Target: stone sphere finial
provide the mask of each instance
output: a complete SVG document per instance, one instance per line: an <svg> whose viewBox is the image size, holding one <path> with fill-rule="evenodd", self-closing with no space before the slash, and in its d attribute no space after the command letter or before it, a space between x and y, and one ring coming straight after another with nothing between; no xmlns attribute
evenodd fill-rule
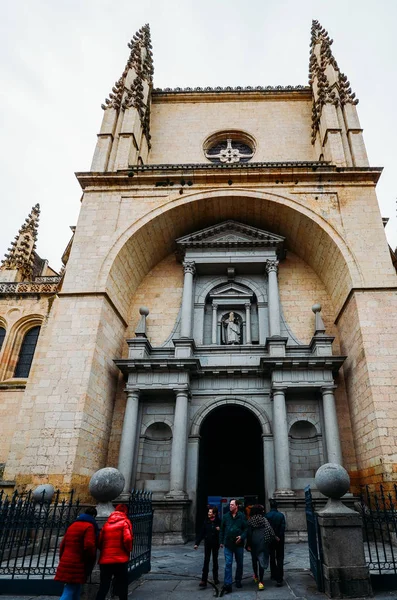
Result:
<svg viewBox="0 0 397 600"><path fill-rule="evenodd" d="M91 478L89 485L90 494L100 503L104 503L109 502L119 496L124 489L125 481L124 477L121 472L114 468L106 467L95 472Z"/></svg>
<svg viewBox="0 0 397 600"><path fill-rule="evenodd" d="M326 463L319 468L315 475L315 483L319 491L324 495L328 497L327 503L324 509L318 512L325 514L345 515L354 512L342 503L340 498L349 491L350 483L350 478L346 470L340 464L334 463Z"/></svg>
<svg viewBox="0 0 397 600"><path fill-rule="evenodd" d="M346 470L340 464L334 463L326 463L318 469L315 475L315 484L321 493L331 499L338 500L349 490L350 484L350 478Z"/></svg>
<svg viewBox="0 0 397 600"><path fill-rule="evenodd" d="M144 307L140 307L139 310L140 315L147 317L149 314L149 310L148 308L143 306Z"/></svg>
<svg viewBox="0 0 397 600"><path fill-rule="evenodd" d="M322 308L321 304L319 303L315 303L312 307L313 314L314 312L315 314L320 312Z"/></svg>
<svg viewBox="0 0 397 600"><path fill-rule="evenodd" d="M35 488L35 489L32 493L32 497L35 502L40 503L50 503L54 495L55 491L54 486L50 484L42 484Z"/></svg>

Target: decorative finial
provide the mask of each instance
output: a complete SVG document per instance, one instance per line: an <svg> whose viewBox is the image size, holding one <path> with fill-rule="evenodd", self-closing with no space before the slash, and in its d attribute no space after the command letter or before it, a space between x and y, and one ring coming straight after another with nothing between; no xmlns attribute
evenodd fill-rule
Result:
<svg viewBox="0 0 397 600"><path fill-rule="evenodd" d="M102 105L103 110L110 108L124 111L131 107L136 108L138 112L146 139L150 149L150 142L149 123L150 121L149 100L145 105L144 100L144 82L148 83L150 90L152 87L154 70L152 48L149 24L145 24L133 37L128 44L130 51L130 55L124 70L119 80L115 83L109 96ZM131 68L135 71L135 76L131 84L127 84L127 76Z"/></svg>
<svg viewBox="0 0 397 600"><path fill-rule="evenodd" d="M35 253L40 212L40 205L36 204L31 211L12 242L0 266L0 270L13 270L18 271L22 281L26 281L32 278Z"/></svg>
<svg viewBox="0 0 397 600"><path fill-rule="evenodd" d="M325 332L325 326L320 313L322 308L320 303L317 303L312 306L312 310L315 315L315 331L314 335L323 335Z"/></svg>
<svg viewBox="0 0 397 600"><path fill-rule="evenodd" d="M136 329L135 332L136 337L147 337L146 332L146 318L149 314L149 309L146 307L140 307L139 310L141 317L138 324Z"/></svg>
<svg viewBox="0 0 397 600"><path fill-rule="evenodd" d="M309 68L309 84L316 87L316 99L313 103L312 116L312 143L314 144L319 126L322 110L325 103L343 106L350 103L356 105L358 101L351 89L350 84L346 76L341 72L332 52L331 47L333 42L328 33L317 20L312 20ZM330 65L335 73L335 81L328 81L329 74L327 69Z"/></svg>

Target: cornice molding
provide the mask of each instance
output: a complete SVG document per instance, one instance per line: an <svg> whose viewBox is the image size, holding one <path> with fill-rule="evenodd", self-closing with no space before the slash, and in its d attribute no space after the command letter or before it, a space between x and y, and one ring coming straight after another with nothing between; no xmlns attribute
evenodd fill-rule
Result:
<svg viewBox="0 0 397 600"><path fill-rule="evenodd" d="M166 164L134 166L127 170L112 172L79 172L75 174L83 190L88 188L99 189L106 187L129 189L139 186L144 185L166 190L170 192L179 190L179 194L192 189L195 184L206 185L221 184L230 186L239 185L261 181L265 183L288 186L301 184L305 185L309 184L325 186L342 184L346 186L361 184L375 185L378 181L383 169L378 167L340 167L322 162L266 162L268 163L202 164Z"/></svg>

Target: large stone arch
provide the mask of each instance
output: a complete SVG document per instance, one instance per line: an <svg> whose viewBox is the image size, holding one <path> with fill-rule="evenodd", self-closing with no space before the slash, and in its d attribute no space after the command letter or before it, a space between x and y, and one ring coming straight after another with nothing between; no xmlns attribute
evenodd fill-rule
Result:
<svg viewBox="0 0 397 600"><path fill-rule="evenodd" d="M116 234L109 251L101 266L96 285L98 291L106 291L123 316L129 315L129 303L137 287L145 275L161 260L173 251L175 239L188 233L231 218L275 233L286 237L287 248L299 256L312 267L323 282L331 297L336 311L340 308L353 285L362 286L363 279L355 257L335 227L309 207L303 205L291 196L265 192L256 192L239 189L219 189L201 193L193 193L171 198L125 229L122 234Z"/></svg>
<svg viewBox="0 0 397 600"><path fill-rule="evenodd" d="M268 435L272 434L270 421L266 412L266 411L260 409L257 404L246 398L225 397L223 398L218 398L212 402L203 406L198 410L193 419L190 430L190 436L196 437L199 436L201 426L205 418L215 409L221 406L233 404L246 408L256 416L261 426L263 435Z"/></svg>

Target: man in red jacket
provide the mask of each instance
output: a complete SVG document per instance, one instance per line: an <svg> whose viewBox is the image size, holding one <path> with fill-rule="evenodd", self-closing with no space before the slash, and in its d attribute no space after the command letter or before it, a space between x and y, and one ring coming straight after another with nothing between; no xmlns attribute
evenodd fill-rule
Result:
<svg viewBox="0 0 397 600"><path fill-rule="evenodd" d="M95 563L96 556L98 527L95 518L97 512L94 507L88 507L68 528L60 546L60 561L54 579L65 583L64 589L60 600L79 600L80 598L82 585L90 574Z"/></svg>
<svg viewBox="0 0 397 600"><path fill-rule="evenodd" d="M99 541L100 555L99 559L100 571L100 586L95 600L104 600L109 590L112 578L114 578L114 590L121 600L127 600L128 592L128 563L132 549L133 543L133 534L132 525L127 516L128 510L127 505L119 504L110 516L100 532Z"/></svg>

